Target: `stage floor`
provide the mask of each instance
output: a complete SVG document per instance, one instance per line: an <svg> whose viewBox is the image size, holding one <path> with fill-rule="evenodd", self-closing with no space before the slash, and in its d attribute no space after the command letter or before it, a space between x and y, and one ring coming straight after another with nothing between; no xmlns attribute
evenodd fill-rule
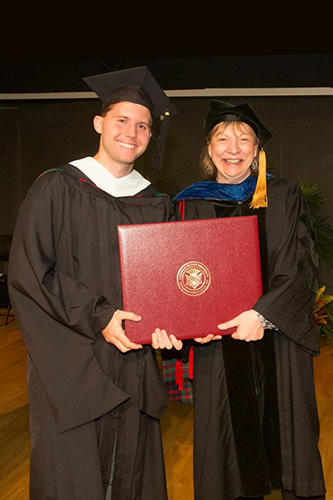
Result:
<svg viewBox="0 0 333 500"><path fill-rule="evenodd" d="M0 496L1 500L28 500L28 489L29 457L30 449L28 415L29 411L26 386L26 349L14 318L10 317L8 325L4 326L4 316L0 316ZM169 500L193 500L192 471L192 442L193 410L191 405L171 402L161 421L163 441L164 446ZM315 380L319 415L321 427L321 436L319 446L321 451L327 488L327 500L333 500L333 348L323 343L321 356L315 359ZM277 500L281 497L278 492L266 497L270 500ZM0 310L1 314L5 314L5 310Z"/></svg>

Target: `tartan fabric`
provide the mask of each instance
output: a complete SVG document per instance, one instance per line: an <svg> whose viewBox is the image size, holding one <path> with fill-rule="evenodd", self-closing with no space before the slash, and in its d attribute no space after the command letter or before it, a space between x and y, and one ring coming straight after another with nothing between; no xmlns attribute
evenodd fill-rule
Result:
<svg viewBox="0 0 333 500"><path fill-rule="evenodd" d="M189 350L189 359L185 361L181 359L181 353L179 358L173 357L164 350L162 354L162 372L164 381L170 397L170 399L183 403L192 404L193 400L193 348ZM185 200L181 200L178 204L178 211L176 211L176 220L186 220L186 207Z"/></svg>
<svg viewBox="0 0 333 500"><path fill-rule="evenodd" d="M193 403L193 384L191 379L189 375L190 369L189 370L190 360L186 363L182 362L175 358L169 359L162 359L162 370L164 381L168 391L169 395L172 400L184 403L191 404ZM182 381L182 386L180 389L177 382L176 383L177 378L176 369L177 363L181 363L183 376Z"/></svg>

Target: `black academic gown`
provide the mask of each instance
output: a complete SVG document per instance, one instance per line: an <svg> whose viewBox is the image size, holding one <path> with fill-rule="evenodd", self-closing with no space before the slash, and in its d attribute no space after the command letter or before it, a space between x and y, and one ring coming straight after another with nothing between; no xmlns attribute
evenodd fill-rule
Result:
<svg viewBox="0 0 333 500"><path fill-rule="evenodd" d="M152 187L146 188L139 196L116 198L97 188L75 167L68 165L45 173L32 185L23 203L18 217L10 254L9 285L10 295L18 324L28 350L28 387L30 411L31 453L30 500L103 500L111 472L111 458L114 453L112 498L119 500L163 500L167 498L159 420L169 399L158 369L154 352L150 346L123 354L114 346L106 342L100 332L109 322L115 310L122 308L117 232L116 225L168 221L173 210L167 196L159 196Z"/></svg>
<svg viewBox="0 0 333 500"><path fill-rule="evenodd" d="M284 180L270 178L268 182L268 209L249 209L250 198L242 202L199 199L176 202L177 214L183 214L185 219L198 219L254 215L258 216L264 293L253 308L278 327L278 331L266 330L263 340L252 342L237 341L228 336L204 345L194 344L194 378L193 383L194 417L194 479L196 500L231 500L243 496L260 496L270 494L273 489L294 491L298 496L319 496L325 492L321 461L318 449L319 428L313 379L313 356L319 353L318 333L311 313L316 289L316 271L317 263L308 211L299 186ZM216 249L222 260L224 249Z"/></svg>

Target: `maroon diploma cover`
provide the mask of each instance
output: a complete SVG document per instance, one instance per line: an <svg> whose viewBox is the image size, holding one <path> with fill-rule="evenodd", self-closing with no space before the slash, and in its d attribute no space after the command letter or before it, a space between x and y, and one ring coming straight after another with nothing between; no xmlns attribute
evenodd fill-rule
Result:
<svg viewBox="0 0 333 500"><path fill-rule="evenodd" d="M123 310L139 314L142 318L138 323L126 319L125 326L126 335L137 344L151 343L151 336L156 328L165 329L168 334L173 334L179 339L201 337L211 334L232 334L235 329L224 331L218 330L217 325L232 319L244 311L252 308L257 300L262 294L262 287L257 216L243 216L239 217L118 226L123 300Z"/></svg>

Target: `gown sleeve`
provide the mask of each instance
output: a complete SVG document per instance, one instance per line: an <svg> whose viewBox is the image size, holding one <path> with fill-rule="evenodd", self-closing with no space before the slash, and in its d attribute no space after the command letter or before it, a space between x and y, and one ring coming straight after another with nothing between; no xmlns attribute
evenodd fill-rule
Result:
<svg viewBox="0 0 333 500"><path fill-rule="evenodd" d="M115 309L111 307L104 296L91 290L83 283L74 279L60 271L57 261L57 248L61 232L64 216L63 209L65 197L63 184L60 177L53 174L39 178L32 187L22 205L17 221L11 248L9 276L9 285L14 304L17 297L24 295L36 303L44 312L55 320L70 327L74 331L93 339L109 322ZM61 260L72 256L61 255Z"/></svg>
<svg viewBox="0 0 333 500"><path fill-rule="evenodd" d="M57 425L60 432L85 424L107 413L127 399L128 395L118 388L101 366L94 353L94 342L101 337L96 334L104 327L112 317L113 309L103 295L96 293L80 282L58 270L57 254L64 216L64 206L68 192L61 175L52 174L43 176L34 183L22 204L15 229L10 254L8 279L10 296L17 321L28 351L30 366L34 367L33 379L40 384L50 405Z"/></svg>
<svg viewBox="0 0 333 500"><path fill-rule="evenodd" d="M317 289L318 262L315 247L315 239L307 205L301 190L296 183L288 187L284 200L276 196L272 196L271 217L267 217L267 239L269 259L269 284L267 293L261 296L254 306L255 310L276 326L281 334L289 338L307 350L314 352L319 352L318 341L318 333L312 310ZM279 227L279 223L273 224L277 218L283 219L282 229L278 231L268 225Z"/></svg>

